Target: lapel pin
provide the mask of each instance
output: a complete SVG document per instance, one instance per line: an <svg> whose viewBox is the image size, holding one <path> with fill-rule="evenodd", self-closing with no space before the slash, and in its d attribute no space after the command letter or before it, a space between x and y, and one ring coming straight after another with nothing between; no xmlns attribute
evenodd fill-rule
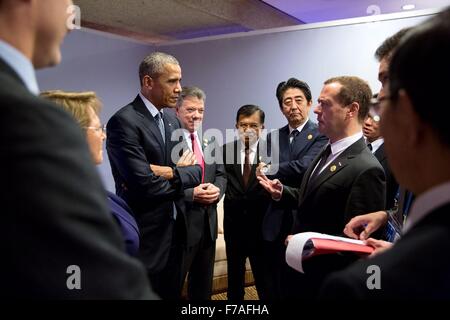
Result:
<svg viewBox="0 0 450 320"><path fill-rule="evenodd" d="M332 172L336 171L336 166L334 165L330 167L330 171Z"/></svg>
<svg viewBox="0 0 450 320"><path fill-rule="evenodd" d="M308 140L311 140L313 138L312 134L309 134L307 137Z"/></svg>

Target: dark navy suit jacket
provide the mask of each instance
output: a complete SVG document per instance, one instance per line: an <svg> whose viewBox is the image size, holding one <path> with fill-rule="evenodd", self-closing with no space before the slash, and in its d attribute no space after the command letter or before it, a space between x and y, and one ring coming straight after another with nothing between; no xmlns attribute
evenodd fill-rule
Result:
<svg viewBox="0 0 450 320"><path fill-rule="evenodd" d="M290 145L289 141L289 126L287 125L279 129L278 128L279 140L278 146L273 144L269 135L268 140L273 157L275 148L278 148L279 158L279 167L277 173L268 177L272 179L278 178L284 185L295 187L299 187L301 183L303 176L310 164L328 141L328 138L319 133L317 125L311 121L309 119L302 130ZM266 241L273 241L282 233L281 237L285 236L289 233L293 220L293 210L294 208L282 202L276 202L272 201L265 215L263 223L263 236Z"/></svg>
<svg viewBox="0 0 450 320"><path fill-rule="evenodd" d="M137 256L139 248L139 230L136 221L132 215L132 211L123 199L112 193L108 191L108 201L111 212L118 223L124 238L127 253L133 256Z"/></svg>

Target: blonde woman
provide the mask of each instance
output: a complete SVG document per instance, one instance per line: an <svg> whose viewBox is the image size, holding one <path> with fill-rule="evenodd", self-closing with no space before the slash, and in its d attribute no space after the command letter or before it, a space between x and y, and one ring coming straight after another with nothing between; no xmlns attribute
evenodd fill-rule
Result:
<svg viewBox="0 0 450 320"><path fill-rule="evenodd" d="M101 164L103 160L103 143L106 138L106 133L105 126L100 123L99 114L101 107L101 103L95 93L90 91L86 92L67 92L56 90L42 92L41 96L50 100L61 106L73 116L85 133L86 137L93 161L97 165ZM107 191L109 207L113 216L120 226L125 243L127 252L131 255L136 256L138 252L139 244L139 231L131 210L124 200L112 193Z"/></svg>

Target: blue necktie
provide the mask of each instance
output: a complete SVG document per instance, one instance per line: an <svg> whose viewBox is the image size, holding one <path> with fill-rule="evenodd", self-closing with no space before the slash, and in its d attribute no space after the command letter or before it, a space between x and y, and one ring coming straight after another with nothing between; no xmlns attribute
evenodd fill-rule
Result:
<svg viewBox="0 0 450 320"><path fill-rule="evenodd" d="M158 112L155 116L154 118L157 123L158 126L163 140L165 144L165 131L164 124L162 116L162 112Z"/></svg>

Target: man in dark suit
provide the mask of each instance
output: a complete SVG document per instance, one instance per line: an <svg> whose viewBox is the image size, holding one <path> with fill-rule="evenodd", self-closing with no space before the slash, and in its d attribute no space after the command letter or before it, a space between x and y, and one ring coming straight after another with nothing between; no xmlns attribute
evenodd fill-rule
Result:
<svg viewBox="0 0 450 320"><path fill-rule="evenodd" d="M0 159L3 170L1 176L2 230L1 251L4 256L0 269L2 275L0 296L15 299L131 299L157 298L151 291L142 266L139 262L126 254L119 230L108 211L105 193L93 164L84 136L72 117L58 107L49 102L35 97L39 92L34 70L58 64L61 58L60 44L66 34L67 8L73 2L59 0L37 1L1 0L0 5L0 118Z"/></svg>
<svg viewBox="0 0 450 320"><path fill-rule="evenodd" d="M203 120L206 95L199 87L183 87L180 98L177 104L177 115L184 129L183 132L188 149L196 156L197 163L201 165L203 170L202 183L195 187L184 190L187 215L187 242L184 260L183 280L188 275L188 300L207 300L211 297L218 223L217 218L217 203L224 194L226 187L226 175L223 163L221 148L213 141L201 136L199 130Z"/></svg>
<svg viewBox="0 0 450 320"><path fill-rule="evenodd" d="M299 187L304 174L309 165L328 141L327 137L319 133L318 126L308 118L312 103L312 95L308 84L295 78L282 82L277 86L276 94L280 110L289 123L275 132L273 137L278 137L278 144L271 141L272 134L269 134L267 139L273 156L278 154L278 159L272 159L272 169L277 172L267 176L271 179L278 179L285 185L293 187ZM294 211L295 207L287 206L282 202L272 201L265 214L262 227L265 247L265 272L264 289L269 300L280 299L282 295L283 287L281 280L282 273L288 267L285 260L286 247L284 242L292 227ZM260 162L259 170L264 168L265 164ZM274 167L273 162L277 162Z"/></svg>
<svg viewBox="0 0 450 320"><path fill-rule="evenodd" d="M386 177L386 209L393 208L395 203L395 197L397 194L398 188L398 184L389 167L388 161L385 153L384 140L380 133L379 124L380 118L376 113L369 113L364 122L363 129L363 133L366 139L367 145L369 149L374 155L383 167ZM380 107L374 106L372 107L377 109Z"/></svg>
<svg viewBox="0 0 450 320"><path fill-rule="evenodd" d="M376 100L372 99L371 106L368 117L365 121L363 131L369 144L368 146L383 166L386 176L386 209L381 211L373 212L354 217L345 227L344 232L347 236L357 239L367 240L371 235L376 238L382 238L391 242L400 237L402 228L410 208L413 197L412 193L404 188L399 186L391 170L385 153L384 140L381 136L379 125L381 114L379 99L383 99L386 95L386 86L388 78L389 66L394 50L396 49L400 42L411 28L405 28L384 40L382 44L376 49L375 56L379 62L378 80L381 82L381 88ZM378 241L370 239L370 243L376 245L378 248L384 245L391 246L384 241Z"/></svg>
<svg viewBox="0 0 450 320"><path fill-rule="evenodd" d="M169 112L162 112L163 108L169 107L174 108L180 93L181 67L174 57L164 53L154 52L145 58L140 65L139 74L141 81L141 91L133 102L119 110L108 122L107 149L116 186L116 193L126 201L135 213L141 236L140 247L140 257L144 263L151 283L156 292L164 299L178 299L181 293L182 277L182 248L186 240L186 221L183 197L183 190L199 184L201 177L201 166L176 166L176 159L172 159L172 150L180 141L172 139L172 132L181 127L178 119ZM155 174L149 165L169 166L168 179ZM193 160L187 164L194 164Z"/></svg>
<svg viewBox="0 0 450 320"><path fill-rule="evenodd" d="M356 263L347 269L332 275L325 283L321 293L324 298L353 299L399 299L403 300L434 299L450 299L450 278L447 273L450 268L450 166L450 132L447 119L436 108L448 108L450 103L441 97L447 90L450 79L450 72L441 72L450 69L450 7L446 10L410 31L394 53L389 68L389 77L387 94L381 102L382 112L381 126L391 167L400 184L412 191L417 197L406 222L403 236L388 250L369 259Z"/></svg>
<svg viewBox="0 0 450 320"><path fill-rule="evenodd" d="M328 137L330 142L311 164L304 176L300 189L284 186L277 180L271 181L262 175L259 179L271 194L273 198L294 202L298 207L291 234L310 231L336 235L340 235L346 223L354 216L372 209L377 211L385 207L385 177L381 165L367 148L362 132L362 124L367 114L370 100L372 95L369 87L365 81L356 77L336 77L326 81L319 97L315 112L318 116L319 130ZM356 258L351 256L325 255L312 258L304 262L305 275L291 269L288 275L290 285L287 298L314 298L317 294L323 279L329 272L343 267ZM286 255L289 264L290 256Z"/></svg>
<svg viewBox="0 0 450 320"><path fill-rule="evenodd" d="M239 131L239 139L224 145L223 151L225 167L227 175L227 187L224 202L224 235L226 247L228 278L228 299L234 301L240 301L244 299L245 267L247 256L249 259L256 287L260 299L266 299L262 285L264 261L263 259L262 220L270 199L256 179L256 168L260 159L260 154L264 154L264 145L260 138L261 132L264 127L264 112L256 105L244 105L238 110L236 118L236 127Z"/></svg>

